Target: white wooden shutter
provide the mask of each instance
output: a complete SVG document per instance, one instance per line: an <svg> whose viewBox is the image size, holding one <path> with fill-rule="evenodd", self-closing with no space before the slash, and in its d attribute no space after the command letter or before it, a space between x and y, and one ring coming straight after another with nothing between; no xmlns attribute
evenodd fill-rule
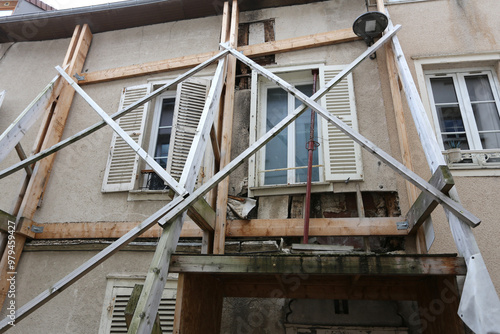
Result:
<svg viewBox="0 0 500 334"><path fill-rule="evenodd" d="M185 165L193 140L205 103L209 87L210 81L203 79L189 79L178 85L175 106L173 128L171 137L167 165L167 169L173 178L179 180Z"/></svg>
<svg viewBox="0 0 500 334"><path fill-rule="evenodd" d="M139 157L126 143L122 138L115 133L113 134L110 151L104 177L102 189L103 192L111 192L128 191L133 188L137 173ZM141 145L145 126L148 103L123 116L118 121L119 126L130 135L133 140ZM139 86L128 87L123 90L120 103L119 111L147 95L150 91L150 85L141 85Z"/></svg>
<svg viewBox="0 0 500 334"><path fill-rule="evenodd" d="M344 181L349 178L352 180L359 180L363 179L361 155L361 147L343 133L336 127L332 124L322 119L322 128L325 169L325 180L330 181ZM322 105L332 114L336 116L349 126L358 132L358 126L354 96L354 92L352 74L350 74L330 90L322 99ZM324 66L320 68L320 84L322 88L341 71L343 67L337 66Z"/></svg>
<svg viewBox="0 0 500 334"><path fill-rule="evenodd" d="M115 287L113 292L114 294L114 300L112 312L111 321L109 332L111 334L127 333L124 311L128 302L133 289L132 287ZM176 295L175 290L165 289L163 293L159 308L159 314L162 333L166 334L173 332L174 312L175 314Z"/></svg>

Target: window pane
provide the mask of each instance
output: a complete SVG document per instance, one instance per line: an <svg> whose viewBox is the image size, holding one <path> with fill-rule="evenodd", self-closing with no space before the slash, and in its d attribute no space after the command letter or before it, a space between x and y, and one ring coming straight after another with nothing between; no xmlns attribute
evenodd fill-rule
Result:
<svg viewBox="0 0 500 334"><path fill-rule="evenodd" d="M493 96L490 85L489 80L487 75L481 75L479 76L471 76L465 77L466 84L470 99L472 102L479 101L490 101L494 99Z"/></svg>
<svg viewBox="0 0 500 334"><path fill-rule="evenodd" d="M465 131L464 124L458 105L451 105L449 106L436 106L436 109L441 130L441 132L460 132Z"/></svg>
<svg viewBox="0 0 500 334"><path fill-rule="evenodd" d="M484 149L493 149L500 148L500 133L480 133L480 137L483 150Z"/></svg>
<svg viewBox="0 0 500 334"><path fill-rule="evenodd" d="M274 138L266 144L265 153L265 170L287 168L287 129L284 129ZM280 88L272 88L267 90L267 103L266 126L266 131L268 131L287 116L287 101L288 97L286 92ZM266 172L264 184L287 184L287 170L282 171Z"/></svg>
<svg viewBox="0 0 500 334"><path fill-rule="evenodd" d="M432 90L435 102L436 103L449 103L458 102L453 82L453 78L449 77L445 77L443 78L431 78L431 82Z"/></svg>
<svg viewBox="0 0 500 334"><path fill-rule="evenodd" d="M162 105L162 109L159 126L172 126L174 109L175 104L175 100L174 98L171 98L167 99L163 99Z"/></svg>
<svg viewBox="0 0 500 334"><path fill-rule="evenodd" d="M464 133L456 134L443 134L442 136L444 145L444 149L446 150L454 148L460 148L466 150L470 149L469 148L469 144L468 144L465 132Z"/></svg>
<svg viewBox="0 0 500 334"><path fill-rule="evenodd" d="M307 109L295 122L295 139L296 143L295 150L295 167L302 167L308 165L308 156L307 143L309 142L310 134L310 121L311 117L310 113L310 109ZM307 182L307 168L303 169L297 169L295 172L296 182ZM301 92L308 96L312 95L313 86L311 83L307 85L300 85L295 87L301 91ZM319 168L315 167L312 171L312 181L319 181ZM318 150L316 149L313 153L313 165L318 165ZM318 135L318 130L317 115L316 117L316 122L314 132L314 140L317 141ZM295 109L303 103L299 100L295 98Z"/></svg>
<svg viewBox="0 0 500 334"><path fill-rule="evenodd" d="M500 119L497 108L495 103L477 103L472 105L473 111L477 126L479 131L490 130L500 130Z"/></svg>

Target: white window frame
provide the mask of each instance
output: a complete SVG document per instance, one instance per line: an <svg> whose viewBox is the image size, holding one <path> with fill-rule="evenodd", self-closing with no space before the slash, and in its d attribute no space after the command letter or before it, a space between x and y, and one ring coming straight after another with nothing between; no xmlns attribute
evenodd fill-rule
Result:
<svg viewBox="0 0 500 334"><path fill-rule="evenodd" d="M295 121L282 131L287 131L287 169L287 184L301 184L295 181L296 174L295 169L296 154ZM267 107L267 97L268 89L273 88L279 88L273 81L259 84L260 96L262 97L259 102L260 103L259 107L262 112L257 115L257 134L259 138L266 133ZM311 80L306 79L299 73L303 71L295 71L296 73L287 73L285 80L295 86L313 84ZM265 178L265 147L257 153L259 155L258 164L258 184L264 186ZM324 182L324 170L323 153L321 149L318 149L318 162L321 167L319 167L319 181L315 182ZM288 93L288 114L292 113L295 109L295 97ZM316 123L315 127L318 132L318 142L321 137L322 139L321 130L321 118L316 114Z"/></svg>
<svg viewBox="0 0 500 334"><path fill-rule="evenodd" d="M431 105L435 129L440 146L443 151L445 150L441 129L439 125L438 117L432 92L431 81L432 78L452 78L462 118L464 123L467 140L471 150L484 150L481 143L479 134L473 112L471 103L465 82L465 77L487 75L497 108L500 117L500 100L498 92L500 87L497 79L494 75L494 69L490 68L467 68L465 69L443 70L426 71L426 83Z"/></svg>
<svg viewBox="0 0 500 334"><path fill-rule="evenodd" d="M177 89L172 88L172 89L156 97L153 110L152 111L151 129L150 134L149 142L147 151L150 156L154 158L155 157L156 145L159 128L159 124L161 115L163 99L167 98L171 98L176 99ZM150 190L145 188L147 183L148 176L143 174L142 181L142 191L149 192L158 192L158 190ZM147 164L145 169L151 169Z"/></svg>
<svg viewBox="0 0 500 334"><path fill-rule="evenodd" d="M429 86L427 81L426 74L436 72L443 73L455 71L462 72L473 69L477 69L490 70L493 74L493 78L498 94L498 90L500 86L498 79L500 75L500 52L488 52L490 53L467 54L462 54L439 56L416 55L412 57L414 63L417 81L421 95L422 100L432 127L436 130L439 126L435 119L431 97L428 90ZM500 176L500 166L494 163L488 164L478 164L477 160L472 163L450 163L449 167L453 169L453 176ZM482 150L478 151L471 151L471 154L485 153L494 154L491 150ZM436 137L441 148L443 148L441 140L436 133ZM443 154L448 154L444 150Z"/></svg>
<svg viewBox="0 0 500 334"><path fill-rule="evenodd" d="M296 183L285 185L263 185L263 173L259 172L264 169L265 150L263 148L254 155L249 158L249 196L303 193L305 190L306 184ZM268 87L278 87L271 82L262 84L260 82L261 78L256 71L252 71L251 92L250 130L249 137L250 145L256 141L261 135L265 133L265 126L262 130L262 122L265 118L266 114L259 114L258 110L266 101L264 97L260 95L262 90L267 91L261 86ZM289 73L298 72L321 68L322 64L311 64L307 65L284 67L268 67L269 70L278 75L285 73ZM320 167L320 182L314 182L312 190L316 192L323 191L333 191L333 187L331 183L324 182L324 167ZM322 137L321 117L317 117L318 121L316 125L318 132L318 137ZM323 155L320 148L318 158L320 166L324 166ZM290 80L293 85L297 84L297 80ZM298 80L298 82L306 83L306 80ZM312 83L311 79L308 83Z"/></svg>
<svg viewBox="0 0 500 334"><path fill-rule="evenodd" d="M115 304L115 299L118 293L124 293L128 294L132 292L132 290L136 284L144 284L146 277L144 274L111 274L107 276L107 284L105 293L98 334L108 334L110 333L113 317L113 312ZM178 274L169 274L167 280L162 298L171 298L175 299L177 295Z"/></svg>

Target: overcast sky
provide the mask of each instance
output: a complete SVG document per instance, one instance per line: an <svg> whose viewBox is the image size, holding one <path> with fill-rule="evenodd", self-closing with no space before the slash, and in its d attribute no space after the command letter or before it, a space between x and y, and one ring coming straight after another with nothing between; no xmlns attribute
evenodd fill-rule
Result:
<svg viewBox="0 0 500 334"><path fill-rule="evenodd" d="M57 9L63 9L79 7L89 6L93 5L111 3L114 2L124 1L122 0L43 0L45 3Z"/></svg>

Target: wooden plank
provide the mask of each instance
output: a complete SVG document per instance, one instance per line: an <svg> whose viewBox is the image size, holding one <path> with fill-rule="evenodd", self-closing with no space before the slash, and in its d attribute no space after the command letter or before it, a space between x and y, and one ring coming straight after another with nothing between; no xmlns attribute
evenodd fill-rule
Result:
<svg viewBox="0 0 500 334"><path fill-rule="evenodd" d="M398 230L396 223L402 221L402 218L392 217L384 218L311 218L310 223L310 236L366 236L377 235L382 236L397 235L402 236L407 235L407 231L403 230ZM263 219L241 220L229 220L226 232L227 237L264 237L277 236L286 237L297 236L295 237L303 236L303 219L297 218L295 219Z"/></svg>
<svg viewBox="0 0 500 334"><path fill-rule="evenodd" d="M18 3L18 1L0 1L0 11L7 11L11 10L13 11L16 7Z"/></svg>
<svg viewBox="0 0 500 334"><path fill-rule="evenodd" d="M124 311L126 324L127 328L128 329L132 320L132 317L135 311L141 293L143 289L143 285L137 283L134 287L131 295ZM162 334L161 326L160 322L159 313L157 313L151 334Z"/></svg>
<svg viewBox="0 0 500 334"><path fill-rule="evenodd" d="M389 76L389 80L394 114L395 116L400 150L403 164L410 170L414 171L410 151L402 103L399 78L395 65L394 54L390 45L386 44L385 48L387 71ZM429 247L427 245L424 228L420 228L417 232L416 241L416 246L418 253L426 253L433 240L428 240L429 244ZM405 181L406 191L410 206L414 203L418 196L417 188L408 181ZM384 13L385 11L384 0L377 0L377 11ZM430 217L429 220L426 224L430 224L432 229L432 221Z"/></svg>
<svg viewBox="0 0 500 334"><path fill-rule="evenodd" d="M425 220L427 220L433 211L439 204L434 198L425 193L421 193L408 212L406 216L409 226L409 234L415 233ZM439 166L437 170L434 173L429 182L432 185L443 192L444 194L448 194L451 189L454 185L454 181L449 169L447 166Z"/></svg>
<svg viewBox="0 0 500 334"><path fill-rule="evenodd" d="M34 239L40 240L59 239L117 239L123 236L132 229L142 222L67 222L65 223L51 223L37 224L43 228L43 232L35 234ZM196 224L190 221L185 221L181 233L181 237L188 238L198 238L202 236L202 231ZM136 237L139 238L157 238L161 236L162 228L156 225Z"/></svg>
<svg viewBox="0 0 500 334"><path fill-rule="evenodd" d="M11 229L11 231L13 227L15 231L15 227L16 217L2 210L0 210L0 231L5 232L7 233L9 230L9 225L12 225ZM14 222L14 224L13 224L8 222Z"/></svg>
<svg viewBox="0 0 500 334"><path fill-rule="evenodd" d="M235 50L231 49L230 52L241 61L255 70L268 79L272 81L285 90L294 96L306 105L318 113L324 118L365 149L385 163L395 171L424 191L438 200L441 204L445 206L456 215L472 226L478 226L481 220L468 211L460 204L450 199L415 173L407 168L397 160L378 147L372 142L351 128L335 116L331 114L323 107L315 101L316 94L310 98L288 83L268 70L264 68ZM344 77L347 71L344 69L331 82L335 81L339 77ZM376 44L381 41L387 41L386 37L391 33L388 33L381 38ZM397 25L392 32L395 33L401 27Z"/></svg>
<svg viewBox="0 0 500 334"><path fill-rule="evenodd" d="M223 289L221 281L209 275L189 275L179 274L178 292L176 303L176 312L174 320L174 334L187 333L193 333L216 334L220 333L223 301Z"/></svg>
<svg viewBox="0 0 500 334"><path fill-rule="evenodd" d="M103 82L140 76L188 68L199 64L216 55L216 52L208 52L199 54L145 63L137 65L133 65L87 73L84 80L78 82L82 85ZM361 39L353 33L351 28L338 30L276 41L240 47L237 49L249 57L258 57L271 54L281 53L305 49L330 45Z"/></svg>
<svg viewBox="0 0 500 334"><path fill-rule="evenodd" d="M222 113L223 120L221 132L220 153L220 169L226 166L231 160L231 144L233 124L235 84L236 80L236 58L228 55L227 62L227 68L226 85L223 115ZM213 250L214 254L224 254L224 250L226 230L227 204L229 189L229 179L227 178L220 182L217 189L216 210L216 225L214 235L214 241ZM238 43L239 10L237 1L233 0L232 5L231 24L229 38L229 43L230 47L235 48Z"/></svg>
<svg viewBox="0 0 500 334"><path fill-rule="evenodd" d="M0 162L4 160L5 158L19 142L30 127L34 124L57 97L62 86L58 83L59 75L56 75L47 85L35 98L21 113L13 122L0 136Z"/></svg>
<svg viewBox="0 0 500 334"><path fill-rule="evenodd" d="M454 256L432 255L407 255L403 256L383 255L324 255L320 256L314 255L260 255L244 256L192 255L172 255L170 273L202 273L235 274L239 273L252 274L292 274L325 275L410 275L414 276L435 275L466 275L465 259Z"/></svg>
<svg viewBox="0 0 500 334"><path fill-rule="evenodd" d="M35 167L19 210L18 219L23 217L29 220L33 219L40 198L49 178L55 156L54 155L37 163ZM50 126L44 139L43 148L49 147L60 141L69 112L74 94L73 90L67 85L63 86ZM15 266L9 265L9 259L6 251L0 261L0 305L3 305L9 288L9 284L7 280L9 276L9 272L14 272L20 257L26 238L26 237L17 233L15 239L16 243ZM74 56L68 69L69 74L82 70L92 37L89 26L85 24L79 37ZM22 224L16 228L22 230Z"/></svg>

